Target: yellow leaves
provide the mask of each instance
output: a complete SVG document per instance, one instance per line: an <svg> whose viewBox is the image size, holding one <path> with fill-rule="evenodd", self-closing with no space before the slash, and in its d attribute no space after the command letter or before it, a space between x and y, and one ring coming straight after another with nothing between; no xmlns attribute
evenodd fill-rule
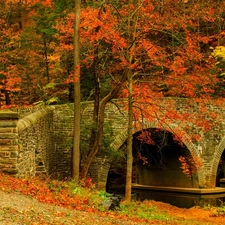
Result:
<svg viewBox="0 0 225 225"><path fill-rule="evenodd" d="M225 46L218 46L213 50L212 55L213 56L217 59L219 59L223 61L225 61Z"/></svg>
<svg viewBox="0 0 225 225"><path fill-rule="evenodd" d="M48 61L55 62L59 62L60 60L60 55L49 55L48 57Z"/></svg>

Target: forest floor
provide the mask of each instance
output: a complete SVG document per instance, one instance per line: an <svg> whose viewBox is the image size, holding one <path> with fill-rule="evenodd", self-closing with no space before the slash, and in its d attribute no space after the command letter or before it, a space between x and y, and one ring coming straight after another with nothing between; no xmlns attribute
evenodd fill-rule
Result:
<svg viewBox="0 0 225 225"><path fill-rule="evenodd" d="M46 195L47 191L43 192L42 195L33 194L34 186L31 186L31 182L27 183L25 180L13 183L13 188L9 187L11 181L4 185L3 186L5 179L0 179L0 225L54 225L102 225L100 224L109 225L113 224L124 225L148 224L189 225L218 225L225 224L225 208L220 207L220 208L209 207L205 208L195 207L189 209L179 208L165 203L153 201L135 202L129 205L131 203L121 203L121 208L114 211L94 209L94 205L89 202L82 200L81 205L88 204L84 207L68 207L67 202L70 204L69 197L63 204L54 197L54 201L51 200L51 195ZM18 183L22 188L18 188ZM64 198L62 194L59 198ZM57 196L55 192L53 196ZM45 198L39 198L44 196L45 194ZM78 198L73 196L73 198L79 199ZM17 188L15 189L15 183ZM30 192L26 191L29 189Z"/></svg>

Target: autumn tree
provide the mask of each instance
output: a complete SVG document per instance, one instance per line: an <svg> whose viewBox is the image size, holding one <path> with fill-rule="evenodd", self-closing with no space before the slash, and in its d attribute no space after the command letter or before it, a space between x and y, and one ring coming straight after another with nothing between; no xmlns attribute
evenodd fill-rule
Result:
<svg viewBox="0 0 225 225"><path fill-rule="evenodd" d="M105 3L101 10L94 8L88 8L83 11L82 34L82 39L89 38L89 42L85 42L85 46L98 45L98 51L106 48L107 55L104 62L103 74L109 73L112 78L111 82L114 86L115 74L123 74L126 68L131 68L135 79L133 90L133 98L135 102L139 102L133 110L135 120L138 121L140 117L145 117L151 120L155 120L159 115L165 118L163 123L169 125L173 120L177 119L184 120L187 115L176 115L176 111L171 105L171 109L166 113L162 109L157 99L166 96L199 98L203 96L205 100L211 97L215 91L215 86L217 79L210 71L213 65L211 57L210 48L211 42L216 38L217 39L221 31L205 29L206 26L212 26L216 27L221 21L217 19L217 15L215 12L216 7L210 0L206 3L198 2L199 3L191 2L187 4L181 1L163 1L163 4L153 1L141 1L138 7L133 4L126 4L126 1L122 2L115 1L109 5ZM137 22L131 21L135 25L136 29L132 30L134 37L129 45L129 37L126 22L129 18L128 13L128 5L133 9L133 16L138 10L140 15ZM94 47L89 49L91 54L86 60L86 64L92 64L92 59L96 59L97 54L93 52ZM123 96L128 96L129 92L125 87ZM199 126L207 128L207 120ZM125 49L129 49L130 62ZM120 88L126 83L119 83ZM91 14L95 16L91 18L87 17ZM104 124L101 120L100 127ZM109 61L107 60L109 56L111 57ZM97 141L97 146L101 142ZM111 15L107 14L110 10ZM110 20L113 16L113 22ZM193 119L198 121L197 117ZM106 21L106 16L109 22Z"/></svg>
<svg viewBox="0 0 225 225"><path fill-rule="evenodd" d="M115 57L113 53L113 47L119 48L120 42L114 45L114 40L110 37L116 25L115 17L111 15L110 11L107 5L103 4L100 8L88 8L82 12L83 18L84 18L81 24L83 29L81 33L83 42L84 40L87 44L89 51L89 56L85 59L86 65L90 64L91 66L94 65L94 71L96 74L96 85L103 79L108 78L113 76L112 84L112 88L110 92L107 91L99 103L98 101L100 93L98 87L95 91L95 109L93 120L95 125L94 127L95 131L92 132L92 136L93 144L89 144L90 148L85 161L82 168L81 173L81 177L85 178L87 176L89 168L93 159L98 152L100 147L103 135L104 121L104 113L106 105L109 102L114 98L118 96L121 86L126 79L127 74L121 69L121 75L115 74L110 65L110 60ZM103 25L101 20L108 20L107 24ZM122 41L119 36L116 30L114 34ZM94 17L85 17L91 14ZM89 42L86 42L86 36L88 38ZM98 64L96 64L96 60L99 60ZM93 64L92 57L95 60Z"/></svg>
<svg viewBox="0 0 225 225"><path fill-rule="evenodd" d="M0 65L0 78L1 100L1 106L6 104L7 105L12 104L11 93L20 90L20 85L21 80L18 74L16 65L17 59L14 58L14 55L19 44L18 41L22 26L22 23L20 15L21 9L22 6L17 1L15 5L11 5L9 1L2 1L0 4L0 15L1 15L0 19L1 23L0 40L0 56L1 60Z"/></svg>
<svg viewBox="0 0 225 225"><path fill-rule="evenodd" d="M139 14L138 6L139 7L141 7L141 1L134 1L130 0L128 3L129 7L128 8L127 32L127 42L126 57L129 63L129 67L126 69L128 86L127 88L128 90L128 131L127 146L127 150L126 154L127 156L126 183L125 196L125 200L130 201L131 199L132 172L133 156L132 146L133 134L133 97L132 99L133 91L133 72L132 67L131 67L134 56L133 57L132 52L135 48L136 43L135 42L136 35L137 29L137 25ZM134 13L132 7L135 6L136 10Z"/></svg>
<svg viewBox="0 0 225 225"><path fill-rule="evenodd" d="M224 2L211 0L203 1L189 1L171 0L157 1L143 0L137 1L115 0L113 1L81 1L85 4L81 11L80 37L81 47L81 86L87 85L85 96L95 99L95 104L93 116L93 127L87 156L84 160L81 176L86 178L91 161L101 148L105 122L104 117L105 105L114 98L121 97L127 97L131 92L131 87L127 88L129 77L132 77L132 117L137 122L134 131L143 129L141 118L147 118L151 122L161 117L161 126L168 126L175 120L194 122L198 124L199 129L209 129L210 121L204 119L204 115L207 111L203 104L213 97L223 96L222 86L218 92L218 84L223 83L223 71L221 59L212 54L217 45L224 45L224 18L223 14ZM74 1L52 1L48 0L34 1L1 1L1 59L1 92L10 91L10 98L12 102L32 103L42 101L47 104L50 96L71 95L67 88L72 87L74 72L78 67L74 65L73 58L76 49L73 48L74 24ZM201 119L196 111L191 118L188 112L182 115L176 114L176 108L172 100L170 106L166 110L161 103L160 97L197 98L201 105ZM209 115L212 121L219 115ZM56 89L57 84L61 84L61 88ZM195 139L199 138L197 130Z"/></svg>
<svg viewBox="0 0 225 225"><path fill-rule="evenodd" d="M209 76L204 79L205 89L201 83L196 90L193 84L201 79L200 75L196 76L196 70L200 74L205 74L213 64L213 60L209 58L211 46L223 45L223 2L213 1L173 1L167 0L162 2L152 1L142 1L146 5L140 9L144 13L139 25L138 36L135 40L138 44L139 54L135 56L139 64L139 77L154 80L152 86L165 96L187 96L194 97L199 96L208 90L208 94L213 85L209 84L212 80ZM50 1L46 0L36 1L6 0L1 2L4 11L2 15L8 15L8 26L2 30L10 29L10 39L14 34L15 40L9 44L14 48L9 48L8 55L16 54L15 60L7 65L14 67L12 71L16 71L21 82L17 82L16 92L12 91L17 101L22 97L27 98L26 102L30 103L44 99L49 99L51 95L60 96L60 91L56 88L56 84L63 84L68 85L73 72L73 57L72 44L70 32L72 27L67 24L61 24L60 32L58 21L62 18L72 18L71 13L74 1ZM127 16L125 12L127 1L100 2L96 1L83 1L84 7L82 11L86 24L91 21L94 25L85 27L84 37L88 37L88 29L100 27L106 30L107 24L112 27L107 21L99 25L104 20L105 8L113 13L109 17L114 17L120 24L112 23L114 27L110 34L116 33L121 34L119 42L122 48L117 50L117 54L123 51L123 46L126 41L124 26ZM111 47L116 45L116 43L111 44L105 34L101 37L96 35L101 33L96 29L89 41L83 39L83 57L87 60L82 67L82 71L86 66L86 71L90 71L89 65L94 65L91 56L97 56L97 70L104 84L111 80L110 76L101 76L103 69L115 71L117 67L113 69L112 65L121 58L118 54L117 59L112 58L110 67L109 59L112 55ZM145 59L146 51L154 57L159 53L157 60L151 60ZM95 37L95 51L99 50L98 54L92 52L92 44ZM92 18L88 18L87 12L95 11ZM13 83L15 72L11 80L11 75L6 79ZM149 74L161 75L156 79ZM60 90L66 95L65 86ZM102 96L108 92L101 90ZM111 38L115 40L116 36L112 35ZM220 84L215 79L214 83ZM121 37L125 40L121 43ZM162 50L157 52L157 48ZM149 45L154 43L153 47ZM136 72L138 67L135 67Z"/></svg>
<svg viewBox="0 0 225 225"><path fill-rule="evenodd" d="M11 38L13 35L17 38L11 43L11 47L7 54L14 60L9 62L13 68L13 72L8 78L8 84L12 81L16 82L17 87L16 91L12 89L10 92L12 102L16 102L18 104L30 104L36 102L46 104L50 104L55 101L64 100L67 95L65 88L69 87L65 82L68 78L67 74L63 74L63 68L64 62L60 59L60 54L56 51L59 41L57 34L57 30L55 26L57 19L63 15L64 6L57 2L44 0L40 1L19 1L5 1L4 4L8 14L9 27L11 30ZM16 74L21 81L15 79Z"/></svg>

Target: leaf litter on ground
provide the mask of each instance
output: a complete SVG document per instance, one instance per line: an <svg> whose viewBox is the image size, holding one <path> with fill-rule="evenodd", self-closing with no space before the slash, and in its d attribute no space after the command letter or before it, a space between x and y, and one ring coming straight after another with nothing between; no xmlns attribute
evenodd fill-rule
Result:
<svg viewBox="0 0 225 225"><path fill-rule="evenodd" d="M183 224L196 225L225 224L225 216L222 210L212 207L204 208L194 207L189 209L179 208L165 203L153 201L135 202L128 203L126 202L121 202L120 208L113 211L106 209L103 205L106 195L101 191L95 190L94 185L87 187L75 185L73 181L58 181L47 178L38 178L20 179L2 174L0 174L0 225L40 225L38 224L70 225L76 224L81 225L105 225L116 224L120 225L153 224L169 224L178 225Z"/></svg>

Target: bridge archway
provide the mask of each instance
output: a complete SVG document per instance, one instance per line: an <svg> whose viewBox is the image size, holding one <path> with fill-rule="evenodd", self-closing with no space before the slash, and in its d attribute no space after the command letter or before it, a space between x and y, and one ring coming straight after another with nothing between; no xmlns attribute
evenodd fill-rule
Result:
<svg viewBox="0 0 225 225"><path fill-rule="evenodd" d="M180 133L175 133L177 132L181 132L182 134L182 141L186 149L185 151L185 155L187 152L193 157L194 161L199 154L199 152L195 145L190 141L190 137L183 131L179 131L179 129L176 129L176 132L173 132L174 135L178 135L180 138ZM185 174L181 173L177 176L179 177L180 176L184 177L181 179L184 181L186 177L186 181L184 183L188 184L187 185L183 185L183 187L199 187L199 183L201 182L202 175L200 170L197 174L197 176L195 178L195 182L191 181L190 180ZM127 138L127 130L125 129L119 134L118 134L111 146L112 147L117 150L126 142ZM146 123L144 127L149 127L144 129L158 130L159 128L154 124ZM169 152L174 156L172 157L177 157L177 162L180 152L179 154L178 146L176 146L176 152ZM167 129L160 129L170 134L171 137L170 138L171 140L172 134L171 130ZM133 135L137 134L141 130L134 132L134 134ZM165 186L169 186L171 184L167 183L167 185L165 182ZM177 186L182 186L181 182L180 184L177 184ZM178 165L176 165L177 168L180 167L180 163L178 167ZM140 183L144 181L139 181ZM148 183L149 186L151 184L149 183ZM175 166L175 165L176 164L172 165ZM146 183L145 181L145 184L148 184ZM167 155L169 158L168 154Z"/></svg>
<svg viewBox="0 0 225 225"><path fill-rule="evenodd" d="M193 169L193 156L192 158L190 152L188 149L183 143L181 144L174 140L173 134L165 130L161 130L153 128L147 129L137 132L133 136L133 153L135 165L136 165L137 177L136 179L138 184L156 186L179 187L187 187L185 188L199 187L198 178L197 174L193 173L188 176L186 175L181 167L181 163L178 158L187 159L185 166L189 166ZM143 134L146 138L146 133L151 135L147 137L151 141L143 142Z"/></svg>

